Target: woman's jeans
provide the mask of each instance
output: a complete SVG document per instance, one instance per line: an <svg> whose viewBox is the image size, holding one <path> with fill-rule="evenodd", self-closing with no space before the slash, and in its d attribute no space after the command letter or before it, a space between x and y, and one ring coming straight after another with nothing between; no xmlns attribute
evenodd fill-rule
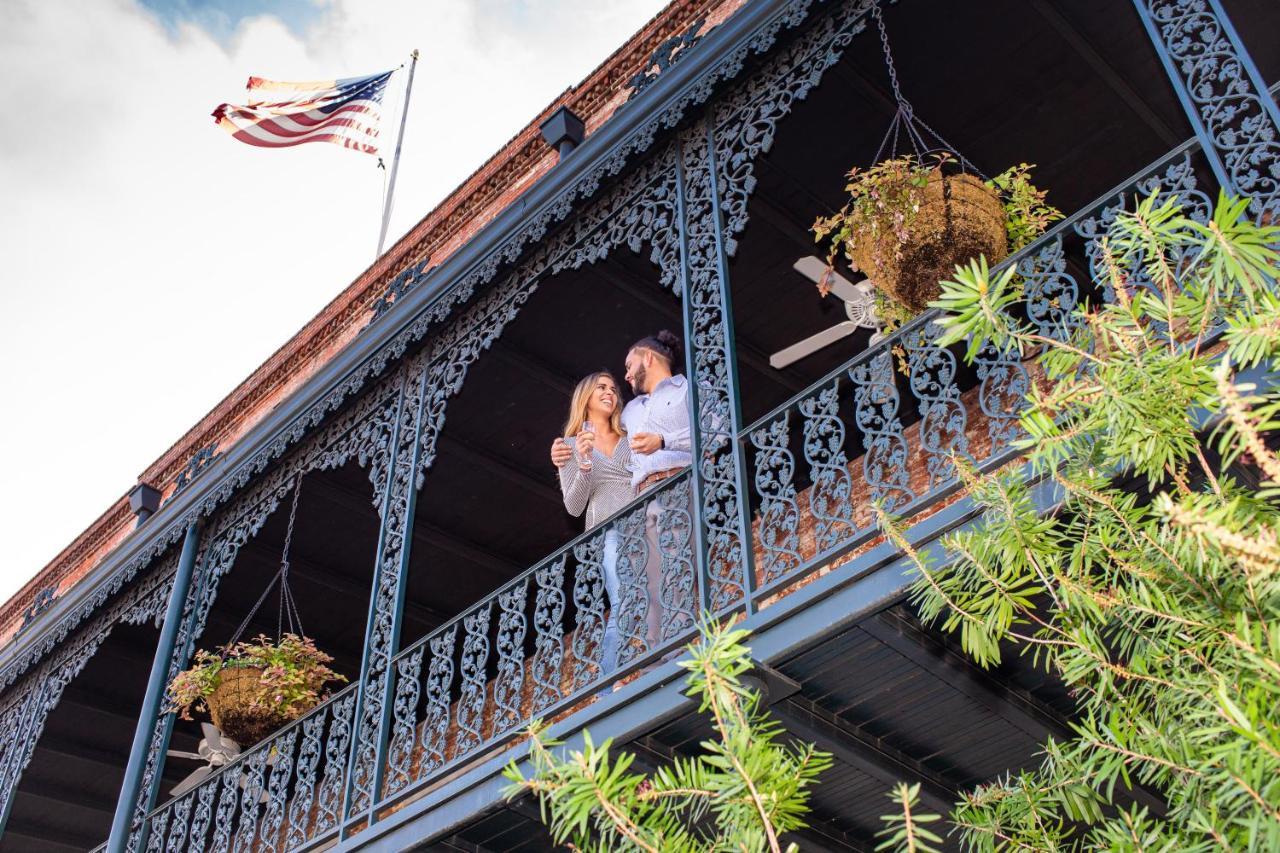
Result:
<svg viewBox="0 0 1280 853"><path fill-rule="evenodd" d="M609 615L605 624L602 642L601 673L606 674L614 670L617 666L619 647L618 616L622 606L621 591L618 569L619 536L617 530L608 530L605 534L603 556L603 572L605 589L608 599Z"/></svg>

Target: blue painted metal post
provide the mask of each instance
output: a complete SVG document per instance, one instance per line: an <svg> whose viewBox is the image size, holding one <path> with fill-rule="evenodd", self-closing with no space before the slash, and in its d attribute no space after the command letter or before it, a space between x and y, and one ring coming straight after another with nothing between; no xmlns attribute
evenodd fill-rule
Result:
<svg viewBox="0 0 1280 853"><path fill-rule="evenodd" d="M754 592L755 583L754 550L752 538L750 478L747 471L744 443L740 441L743 424L732 307L731 290L728 267L728 253L724 232L725 225L720 205L720 176L716 154L714 109L706 117L707 154L711 185L711 198L721 305L723 317L731 422L731 448L737 485L739 522L743 552L742 559L744 605L748 614L755 611Z"/></svg>
<svg viewBox="0 0 1280 853"><path fill-rule="evenodd" d="M194 572L199 543L199 524L193 521L187 529L147 687L139 717L119 798L117 802L108 844L108 853L125 853L136 802L141 792L141 785L151 739L160 714L166 688L166 677L170 661L174 653L185 604Z"/></svg>
<svg viewBox="0 0 1280 853"><path fill-rule="evenodd" d="M685 356L685 368L689 391L692 462L690 484L691 526L693 533L694 566L699 587L702 611L706 613L711 612L707 550L708 539L703 526L703 508L701 498L704 486L700 463L703 446L699 415L699 391L697 381L694 341L695 327L693 315L693 302L687 260L689 254L685 198L685 180L683 164L683 146L677 144L677 154L675 158L677 206L677 226L679 237L681 263L680 267L682 322Z"/></svg>
<svg viewBox="0 0 1280 853"><path fill-rule="evenodd" d="M411 555L412 533L416 509L417 479L421 458L421 433L431 374L429 369L424 368L417 393L417 411L412 423L413 443L401 548L397 574L397 589L390 633L392 646L388 649L387 671L383 681L383 694L371 797L367 817L370 826L377 821L377 807L385 780L385 767L396 685L395 654L399 649L408 574Z"/></svg>

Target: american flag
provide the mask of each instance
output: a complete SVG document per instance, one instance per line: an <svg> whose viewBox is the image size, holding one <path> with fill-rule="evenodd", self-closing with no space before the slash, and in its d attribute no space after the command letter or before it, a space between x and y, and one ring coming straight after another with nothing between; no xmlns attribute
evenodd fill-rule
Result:
<svg viewBox="0 0 1280 853"><path fill-rule="evenodd" d="M288 147L311 142L328 142L376 155L381 100L393 70L362 77L335 80L300 82L278 82L250 76L247 86L250 97L246 106L222 104L213 111L215 122L235 138L250 145L273 148Z"/></svg>

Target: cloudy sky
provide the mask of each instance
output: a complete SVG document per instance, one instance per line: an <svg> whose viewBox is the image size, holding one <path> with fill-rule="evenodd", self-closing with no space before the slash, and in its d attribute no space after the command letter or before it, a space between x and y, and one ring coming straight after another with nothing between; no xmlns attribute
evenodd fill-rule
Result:
<svg viewBox="0 0 1280 853"><path fill-rule="evenodd" d="M0 602L12 594L134 483L141 472L364 269L376 250L383 177L373 158L327 144L268 151L237 143L214 125L209 112L222 101L237 102L249 74L280 80L308 80L368 74L400 64L415 47L421 50L388 244L403 233L567 87L578 82L666 3L657 0L0 0L0 189ZM389 147L403 100L404 75L396 75L388 91L382 139Z"/></svg>

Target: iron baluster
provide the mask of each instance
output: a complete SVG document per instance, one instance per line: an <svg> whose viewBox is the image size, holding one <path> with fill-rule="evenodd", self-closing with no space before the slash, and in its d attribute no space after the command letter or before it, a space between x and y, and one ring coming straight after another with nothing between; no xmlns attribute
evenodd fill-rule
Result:
<svg viewBox="0 0 1280 853"><path fill-rule="evenodd" d="M974 355L979 381L979 405L987 420L990 446L987 456L992 456L1025 434L1018 421L1025 404L1025 396L1030 389L1030 379L1016 348L1000 348L989 341Z"/></svg>
<svg viewBox="0 0 1280 853"><path fill-rule="evenodd" d="M459 671L461 678L461 692L457 708L457 724L456 755L463 755L483 741L487 693L486 669L491 645L488 636L493 600L488 600L463 619L464 636Z"/></svg>
<svg viewBox="0 0 1280 853"><path fill-rule="evenodd" d="M188 822L191 816L191 807L194 796L186 796L174 804L169 829L166 838L164 850L172 850L193 849L188 843L187 833L188 829ZM161 836L160 832L155 835Z"/></svg>
<svg viewBox="0 0 1280 853"><path fill-rule="evenodd" d="M201 785L195 794L196 804L191 821L189 840L192 849L205 849L206 839L212 821L215 797L218 791L219 778L216 778Z"/></svg>
<svg viewBox="0 0 1280 853"><path fill-rule="evenodd" d="M314 837L324 834L339 824L351 735L351 726L356 698L355 692L350 690L332 706L332 717L327 738L325 756L325 768L317 799L318 807Z"/></svg>
<svg viewBox="0 0 1280 853"><path fill-rule="evenodd" d="M537 714L558 700L561 695L561 678L564 652L563 621L566 602L563 589L566 557L562 555L535 571L537 587L534 616L535 636L535 651L531 671L533 683L532 711Z"/></svg>
<svg viewBox="0 0 1280 853"><path fill-rule="evenodd" d="M894 378L893 357L889 344L877 344L878 349L847 371L854 386L855 422L861 432L864 451L862 462L863 476L869 490L871 502L878 503L887 511L892 511L916 499L911 487L908 464L909 448L899 416L899 395Z"/></svg>
<svg viewBox="0 0 1280 853"><path fill-rule="evenodd" d="M422 757L420 763L419 777L444 763L446 759L447 738L451 714L451 695L453 687L454 667L453 662L458 626L456 622L429 640L431 655L426 685L427 701L425 719L422 731Z"/></svg>
<svg viewBox="0 0 1280 853"><path fill-rule="evenodd" d="M956 381L956 360L950 350L936 346L937 329L931 322L910 330L904 336L904 343L908 356L911 388L917 399L920 415L918 427L921 449L925 455L930 489L935 489L949 481L955 476L953 455L969 458L966 431L967 416Z"/></svg>
<svg viewBox="0 0 1280 853"><path fill-rule="evenodd" d="M690 512L691 494L688 478L681 478L661 491L655 499L658 503L658 543L661 556L660 571L661 639L664 643L695 627L698 607L697 584L692 553L691 539L693 528Z"/></svg>
<svg viewBox="0 0 1280 853"><path fill-rule="evenodd" d="M610 602L612 619L616 620L618 637L617 665L622 666L649 653L647 633L648 618L651 607L659 607L661 602L652 602L649 597L647 571L649 556L649 545L646 533L647 507L643 505L634 509L611 525L608 535L614 536L616 543L616 568L619 579L621 602Z"/></svg>
<svg viewBox="0 0 1280 853"><path fill-rule="evenodd" d="M243 762L238 762L223 770L221 774L221 791L217 807L210 850L219 853L228 853L231 848L234 820L239 804Z"/></svg>
<svg viewBox="0 0 1280 853"><path fill-rule="evenodd" d="M765 584L798 569L802 562L799 539L799 510L794 482L795 460L790 450L790 409L766 425L751 432L751 441L756 450L754 484L760 503L758 518L755 523L755 541L760 547L760 568Z"/></svg>
<svg viewBox="0 0 1280 853"><path fill-rule="evenodd" d="M844 448L845 428L838 415L840 378L836 377L830 386L801 401L798 407L804 418L804 456L810 467L812 486L809 492L809 509L815 520L815 548L819 553L835 547L853 537L857 529L853 517L852 491L853 485Z"/></svg>
<svg viewBox="0 0 1280 853"><path fill-rule="evenodd" d="M521 702L524 684L525 640L527 626L525 614L529 581L526 577L498 596L499 614L496 641L498 664L493 690L494 707L492 732L496 735L518 726L522 718Z"/></svg>
<svg viewBox="0 0 1280 853"><path fill-rule="evenodd" d="M151 830L147 842L147 853L163 853L166 848L166 842L167 836L166 832L171 815L171 809L164 808L153 815L151 819Z"/></svg>
<svg viewBox="0 0 1280 853"><path fill-rule="evenodd" d="M294 772L294 748L297 742L298 726L293 726L272 743L267 761L270 765L267 808L258 832L262 848L275 852L280 841L285 822L290 782Z"/></svg>
<svg viewBox="0 0 1280 853"><path fill-rule="evenodd" d="M297 756L293 796L288 804L289 822L284 849L292 849L300 846L308 840L311 826L311 814L317 779L317 767L322 756L324 727L330 708L322 707L307 717L302 724L302 740Z"/></svg>
<svg viewBox="0 0 1280 853"><path fill-rule="evenodd" d="M393 712L394 724L388 751L389 776L387 782L388 793L396 793L412 781L412 760L416 738L417 709L420 693L420 676L425 647L421 645L396 661L396 687Z"/></svg>
<svg viewBox="0 0 1280 853"><path fill-rule="evenodd" d="M251 853L255 846L260 813L264 794L265 770L271 747L265 746L259 748L239 764L246 771L244 776L239 825L234 842L235 853Z"/></svg>
<svg viewBox="0 0 1280 853"><path fill-rule="evenodd" d="M605 622L604 585L602 565L605 533L599 532L574 547L573 551L577 564L572 598L577 609L577 624L572 636L572 646L574 655L573 690L580 689L600 677Z"/></svg>

